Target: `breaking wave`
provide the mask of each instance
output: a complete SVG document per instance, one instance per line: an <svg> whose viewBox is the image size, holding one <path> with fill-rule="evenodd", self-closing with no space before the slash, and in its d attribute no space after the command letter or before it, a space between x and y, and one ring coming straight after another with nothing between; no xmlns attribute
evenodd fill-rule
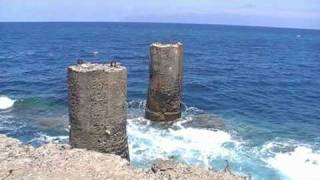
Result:
<svg viewBox="0 0 320 180"><path fill-rule="evenodd" d="M252 179L259 180L267 179L266 177L277 179L300 180L307 179L314 180L318 180L320 176L320 153L312 150L312 148L290 140L282 141L284 140L276 139L258 146L253 145L249 140L249 142L242 140L232 131L226 129L204 128L199 128L199 126L184 126L192 121L198 121L197 117L201 117L204 112L194 107L189 107L185 106L185 110L181 119L171 124L152 122L143 118L144 101L140 102L129 102L129 116L127 129L128 133L130 150L130 155L132 163L136 166L145 168L151 165L152 161L158 158L165 159L173 159L184 163L196 165L201 165L210 169L223 170L226 165L226 159L230 164L231 170L239 175L251 175Z"/></svg>
<svg viewBox="0 0 320 180"><path fill-rule="evenodd" d="M307 145L286 143L277 143L271 142L273 143L268 143L264 145L263 150L267 149L276 152L272 157L266 158L266 162L272 167L276 169L280 172L284 179L297 180L302 180L306 179L311 180L320 180L320 152L315 151Z"/></svg>
<svg viewBox="0 0 320 180"><path fill-rule="evenodd" d="M230 151L223 146L228 143L237 144L237 141L232 140L231 135L226 132L219 130L214 131L212 130L200 129L190 128L192 127L184 128L177 123L168 128L164 127L160 128L158 124L153 124L141 117L137 118L128 120L128 131L131 156L132 160L141 165L141 163L145 165L150 164L152 160L159 158L179 160L189 164L194 164L203 165L207 167L211 167L210 163L210 159L220 156L230 156Z"/></svg>
<svg viewBox="0 0 320 180"><path fill-rule="evenodd" d="M14 104L15 102L15 100L8 98L10 97L4 96L0 96L0 110L3 110L11 108Z"/></svg>
<svg viewBox="0 0 320 180"><path fill-rule="evenodd" d="M136 166L146 168L150 166L154 160L159 158L164 159L173 159L184 163L203 166L210 169L215 168L212 162L218 159L223 163L222 168L225 167L225 160L228 160L237 158L237 153L232 147L240 147L241 142L233 138L231 134L227 131L219 129L213 127L209 128L199 128L203 123L203 118L210 117L208 116L203 116L204 112L194 107L188 107L184 105L184 110L181 120L170 123L151 122L143 117L145 105L145 101L137 102L133 101L129 103L129 111L127 128L129 141L130 155L131 163ZM201 121L202 123L198 124L193 122L194 120ZM242 175L244 174L238 171L238 174ZM216 124L220 126L220 122Z"/></svg>

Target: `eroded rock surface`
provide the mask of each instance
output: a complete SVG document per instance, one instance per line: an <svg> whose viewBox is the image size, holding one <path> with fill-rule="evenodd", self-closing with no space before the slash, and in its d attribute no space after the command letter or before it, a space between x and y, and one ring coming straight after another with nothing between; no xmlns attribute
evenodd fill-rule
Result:
<svg viewBox="0 0 320 180"><path fill-rule="evenodd" d="M23 145L17 140L0 135L0 179L35 179L39 180L68 179L72 180L87 179L117 179L121 180L144 179L148 180L165 179L183 179L198 180L202 179L206 180L230 180L247 179L243 177L237 177L228 172L219 172L209 171L204 168L179 164L171 161L156 160L154 166L149 170L145 171L131 167L127 161L115 155L102 153L80 149L72 149L69 145L63 144L48 144L36 149L28 145Z"/></svg>
<svg viewBox="0 0 320 180"><path fill-rule="evenodd" d="M183 126L188 127L202 128L206 129L210 128L215 129L219 129L221 130L225 129L225 125L223 119L217 116L209 114L198 114L196 115L192 115L192 121L189 121L185 123L183 123Z"/></svg>

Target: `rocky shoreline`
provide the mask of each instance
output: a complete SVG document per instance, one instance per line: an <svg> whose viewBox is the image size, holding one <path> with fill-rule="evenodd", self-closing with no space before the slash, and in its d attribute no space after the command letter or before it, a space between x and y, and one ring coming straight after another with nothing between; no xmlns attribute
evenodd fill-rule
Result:
<svg viewBox="0 0 320 180"><path fill-rule="evenodd" d="M142 179L150 180L163 179L179 179L183 180L187 179L198 180L202 179L207 180L242 180L251 179L248 177L242 177L236 176L227 170L228 171L220 172L210 171L204 168L195 166L189 166L166 160L156 160L151 169L145 170L137 169L129 165L128 161L119 157L119 156L80 149L75 149L66 144L55 144L51 143L38 148L34 148L29 145L25 145L15 139L0 135L0 179L60 179L68 179L72 180L85 179L119 179L123 180Z"/></svg>

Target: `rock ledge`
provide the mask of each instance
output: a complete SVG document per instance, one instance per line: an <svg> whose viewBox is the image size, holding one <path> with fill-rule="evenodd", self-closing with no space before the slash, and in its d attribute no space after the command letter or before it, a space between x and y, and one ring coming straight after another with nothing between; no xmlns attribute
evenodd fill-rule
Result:
<svg viewBox="0 0 320 180"><path fill-rule="evenodd" d="M183 165L172 161L156 160L154 166L149 170L145 171L133 168L129 165L128 161L122 159L118 156L110 154L104 154L92 151L81 149L72 149L69 145L63 144L48 144L36 149L28 145L23 145L17 140L1 135L0 136L0 179L33 179L42 180L53 179L68 179L72 180L87 179L118 179L122 180L143 179L147 180L166 179L172 179L183 180L187 179L194 180L231 180L250 179L247 177L239 177L235 176L229 172L218 172L210 171L200 167Z"/></svg>

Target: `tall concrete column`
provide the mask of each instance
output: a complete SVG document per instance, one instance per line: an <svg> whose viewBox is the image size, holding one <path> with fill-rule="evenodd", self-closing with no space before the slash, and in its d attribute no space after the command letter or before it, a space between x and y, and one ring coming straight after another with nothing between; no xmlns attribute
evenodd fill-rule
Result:
<svg viewBox="0 0 320 180"><path fill-rule="evenodd" d="M182 90L183 68L183 45L180 43L169 44L155 43L150 46L150 77L148 94L146 110L145 115L146 118L155 121L169 121L174 120L181 117L181 98Z"/></svg>
<svg viewBox="0 0 320 180"><path fill-rule="evenodd" d="M93 150L105 153L111 153L119 155L124 158L129 159L126 128L127 108L127 72L126 68L117 64L99 64L83 63L81 64L73 65L68 68L69 103L69 113L71 129L70 130L70 143L72 147Z"/></svg>

